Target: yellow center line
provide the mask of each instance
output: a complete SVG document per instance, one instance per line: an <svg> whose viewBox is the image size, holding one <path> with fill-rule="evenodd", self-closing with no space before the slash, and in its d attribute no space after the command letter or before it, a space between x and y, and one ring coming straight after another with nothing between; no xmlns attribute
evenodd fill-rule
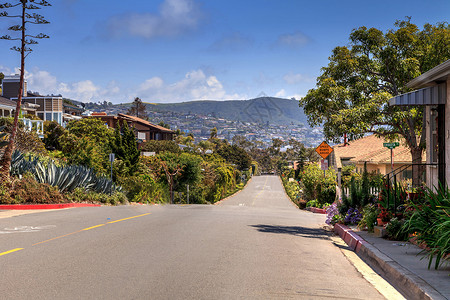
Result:
<svg viewBox="0 0 450 300"><path fill-rule="evenodd" d="M51 241L61 238L77 233L81 232L83 230L79 230L79 231L74 232L64 235L56 237L43 241L42 241L38 243L36 243L31 246L33 246L45 243Z"/></svg>
<svg viewBox="0 0 450 300"><path fill-rule="evenodd" d="M106 225L106 224L101 224L94 226L90 227L80 230L70 233L60 236L56 237L43 241L36 243L31 246L33 246L41 244L48 242L71 235L92 229L100 227ZM109 222L107 224L119 222L122 221L135 218L140 217L151 214L152 213L147 213L145 214L139 215L122 219ZM13 250L16 251L20 250L23 248L18 248L17 250ZM12 250L7 253L14 251ZM7 254L6 252L3 254Z"/></svg>
<svg viewBox="0 0 450 300"><path fill-rule="evenodd" d="M81 230L85 231L100 227L106 225L104 224L101 224L97 225L83 229Z"/></svg>
<svg viewBox="0 0 450 300"><path fill-rule="evenodd" d="M257 197L258 198L264 191L268 180L268 177L266 177L266 180L262 189L258 194L257 193L253 199L252 204L253 206Z"/></svg>
<svg viewBox="0 0 450 300"><path fill-rule="evenodd" d="M17 249L13 249L5 252L0 253L0 256L15 252L21 250L25 249L23 248L15 248Z"/></svg>
<svg viewBox="0 0 450 300"><path fill-rule="evenodd" d="M140 217L151 214L152 213L148 213L144 214L131 217L126 218L113 221L106 223L109 224L110 224L123 221L126 220L127 220Z"/></svg>

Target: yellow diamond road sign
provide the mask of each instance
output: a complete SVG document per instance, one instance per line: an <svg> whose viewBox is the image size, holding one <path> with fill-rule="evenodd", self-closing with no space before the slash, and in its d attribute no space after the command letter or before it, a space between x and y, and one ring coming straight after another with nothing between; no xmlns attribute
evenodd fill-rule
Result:
<svg viewBox="0 0 450 300"><path fill-rule="evenodd" d="M315 149L318 154L324 159L328 157L329 155L333 150L333 148L329 146L326 142L323 142Z"/></svg>

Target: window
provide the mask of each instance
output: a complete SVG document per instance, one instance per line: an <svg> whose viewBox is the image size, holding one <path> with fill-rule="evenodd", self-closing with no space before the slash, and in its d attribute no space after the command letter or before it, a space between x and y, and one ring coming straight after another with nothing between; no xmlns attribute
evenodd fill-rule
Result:
<svg viewBox="0 0 450 300"><path fill-rule="evenodd" d="M145 140L146 140L146 137L145 132L138 132L138 139Z"/></svg>
<svg viewBox="0 0 450 300"><path fill-rule="evenodd" d="M45 120L51 121L52 119L52 113L45 113Z"/></svg>

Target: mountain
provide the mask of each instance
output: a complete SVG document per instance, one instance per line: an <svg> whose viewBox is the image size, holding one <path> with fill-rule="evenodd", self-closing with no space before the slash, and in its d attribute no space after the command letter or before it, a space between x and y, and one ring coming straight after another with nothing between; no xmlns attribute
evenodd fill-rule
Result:
<svg viewBox="0 0 450 300"><path fill-rule="evenodd" d="M298 105L298 101L296 100L271 97L260 97L255 99L245 100L212 101L208 100L166 104L146 103L147 111L164 112L170 112L187 113L201 115L210 115L213 117L244 122L254 122L264 124L286 125L291 124L302 124L307 126L307 118L302 109Z"/></svg>

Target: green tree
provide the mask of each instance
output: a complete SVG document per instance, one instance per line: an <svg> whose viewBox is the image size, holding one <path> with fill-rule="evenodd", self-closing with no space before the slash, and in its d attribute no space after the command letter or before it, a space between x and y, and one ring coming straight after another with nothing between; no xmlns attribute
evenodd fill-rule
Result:
<svg viewBox="0 0 450 300"><path fill-rule="evenodd" d="M46 148L48 149L61 150L61 146L59 142L60 137L64 134L65 130L64 128L55 121L45 121L44 124L44 138L43 140Z"/></svg>
<svg viewBox="0 0 450 300"><path fill-rule="evenodd" d="M194 185L201 180L201 171L202 159L197 155L186 153L177 154L168 152L165 152L157 156L161 162L159 171L162 175L160 176L161 180L164 176L170 190L171 203L173 203L173 191L184 191L187 184Z"/></svg>
<svg viewBox="0 0 450 300"><path fill-rule="evenodd" d="M60 137L59 142L64 155L70 164L78 164L93 168L98 172L104 173L108 173L109 167L109 154L112 150L111 147L114 136L114 130L106 126L100 119L92 118L82 118L84 119L70 121L66 128L65 133Z"/></svg>
<svg viewBox="0 0 450 300"><path fill-rule="evenodd" d="M136 97L132 103L130 108L127 112L128 115L136 116L136 117L144 119L148 119L148 115L147 115L145 103L144 105L142 101L139 97Z"/></svg>
<svg viewBox="0 0 450 300"><path fill-rule="evenodd" d="M235 145L223 144L217 151L217 153L221 156L229 163L231 163L236 165L237 169L242 170L249 169L251 165L252 160L251 158L245 150Z"/></svg>
<svg viewBox="0 0 450 300"><path fill-rule="evenodd" d="M317 87L309 91L305 97L300 100L300 105L308 116L310 126L323 125L325 137L337 143L345 133L353 140L367 133L374 133L392 140L402 136L410 150L413 162L420 162L425 145L424 122L424 114L423 107L400 107L388 105L388 100L392 97L409 91L405 83L450 58L450 29L448 23L426 24L422 31L408 19L394 23L396 28L383 33L380 29L361 27L351 31L349 46L337 47L332 51L328 66L322 68L322 73L317 79ZM418 169L413 167L414 184L419 184Z"/></svg>
<svg viewBox="0 0 450 300"><path fill-rule="evenodd" d="M133 175L136 171L138 167L140 152L138 149L137 144L136 138L133 129L129 128L128 124L125 121L122 125L122 131L119 122L115 130L114 137L114 141L112 144L112 150L116 155L118 159L122 160L125 166L128 171L128 175Z"/></svg>
<svg viewBox="0 0 450 300"><path fill-rule="evenodd" d="M11 3L7 2L0 5L0 9L4 9L0 13L0 17L16 18L20 18L20 24L12 25L7 29L15 33L20 33L20 37L12 37L8 35L1 36L0 39L20 41L20 47L14 45L11 49L20 53L21 60L20 71L20 78L17 103L15 113L13 125L9 138L9 142L6 148L3 156L0 162L0 175L3 180L9 179L9 171L11 162L11 158L14 148L14 143L18 126L18 121L23 93L25 65L25 58L32 50L28 45L37 44L36 39L50 38L47 35L40 33L36 35L30 35L28 29L28 24L47 24L49 23L43 16L36 13L29 14L29 11L39 9L46 6L51 6L51 4L44 0L22 0ZM17 15L10 15L7 10L14 9L20 9L20 13Z"/></svg>
<svg viewBox="0 0 450 300"><path fill-rule="evenodd" d="M215 127L211 129L210 132L210 139L212 140L217 138L218 131L216 127Z"/></svg>

